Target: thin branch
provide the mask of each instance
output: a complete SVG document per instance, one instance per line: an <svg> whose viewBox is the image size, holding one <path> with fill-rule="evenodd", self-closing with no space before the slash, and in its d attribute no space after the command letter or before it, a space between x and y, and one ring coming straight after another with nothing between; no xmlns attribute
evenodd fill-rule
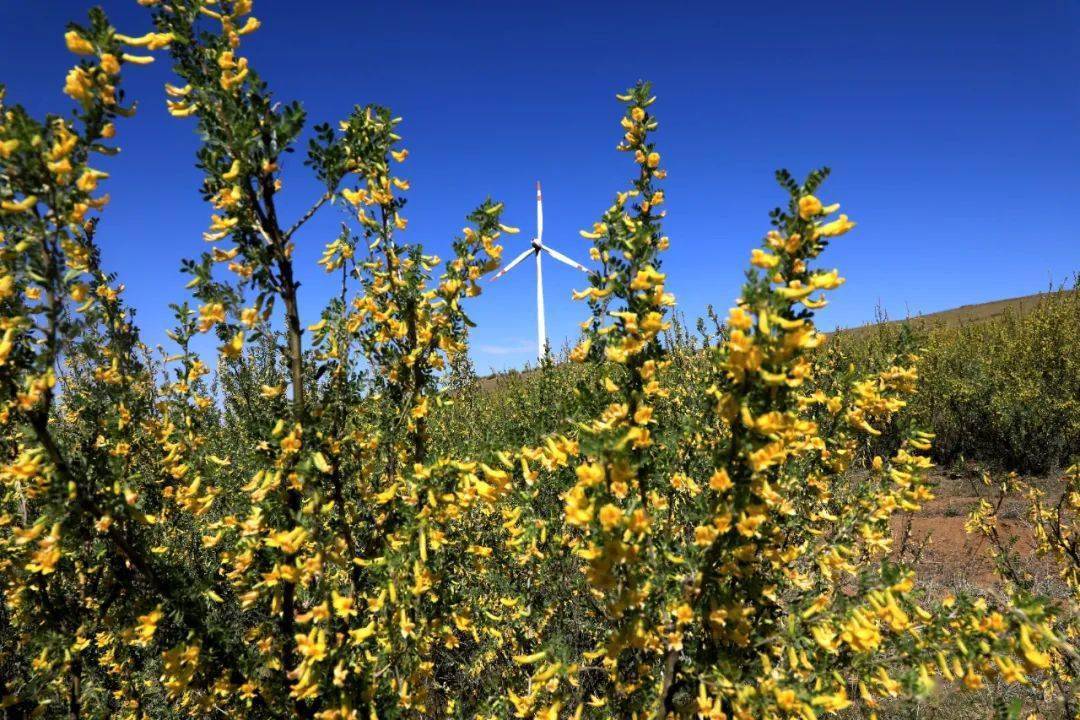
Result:
<svg viewBox="0 0 1080 720"><path fill-rule="evenodd" d="M332 197L332 193L326 192L315 202L313 206L290 227L284 234L284 240L288 241L296 231L315 215L318 210Z"/></svg>

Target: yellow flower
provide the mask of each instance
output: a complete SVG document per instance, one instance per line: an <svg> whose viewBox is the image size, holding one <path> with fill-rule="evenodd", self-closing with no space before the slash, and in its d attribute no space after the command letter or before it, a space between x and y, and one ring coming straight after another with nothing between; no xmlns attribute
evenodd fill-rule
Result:
<svg viewBox="0 0 1080 720"><path fill-rule="evenodd" d="M367 639L371 637L375 634L375 624L373 620L367 626L360 628L350 630L349 635L352 642L357 645L361 644Z"/></svg>
<svg viewBox="0 0 1080 720"><path fill-rule="evenodd" d="M621 524L623 517L623 511L618 507L613 504L608 503L601 507L598 518L604 530L610 532L614 530Z"/></svg>
<svg viewBox="0 0 1080 720"><path fill-rule="evenodd" d="M665 274L657 272L653 267L647 266L637 272L630 286L632 290L649 290L664 283L666 278Z"/></svg>
<svg viewBox="0 0 1080 720"><path fill-rule="evenodd" d="M225 309L223 304L219 303L209 303L200 307L199 314L200 319L198 325L199 332L205 332L218 323L224 322L225 318Z"/></svg>
<svg viewBox="0 0 1080 720"><path fill-rule="evenodd" d="M565 517L568 524L579 527L583 527L589 524L593 517L593 506L585 494L584 488L579 484L570 489L565 495Z"/></svg>
<svg viewBox="0 0 1080 720"><path fill-rule="evenodd" d="M301 634L297 634L295 637L297 652L305 659L313 662L317 662L326 658L326 634L325 630L314 626L307 635Z"/></svg>
<svg viewBox="0 0 1080 720"><path fill-rule="evenodd" d="M1020 646L1025 660L1033 669L1045 669L1049 667L1051 663L1051 658L1049 654L1038 650L1031 641L1030 630L1027 625L1021 625L1020 630Z"/></svg>
<svg viewBox="0 0 1080 720"><path fill-rule="evenodd" d="M357 615L357 611L355 605L353 597L339 595L336 591L332 591L332 602L335 612L339 617L346 618L352 617Z"/></svg>
<svg viewBox="0 0 1080 720"><path fill-rule="evenodd" d="M777 256L756 248L752 251L751 260L751 264L757 267L765 269L770 269L774 268L779 264L780 258Z"/></svg>
<svg viewBox="0 0 1080 720"><path fill-rule="evenodd" d="M994 655L994 663L998 666L1001 677L1006 683L1026 683L1027 679L1019 665L1013 660Z"/></svg>
<svg viewBox="0 0 1080 720"><path fill-rule="evenodd" d="M64 37L67 48L70 52L81 55L88 55L94 53L94 48L93 44L81 36L78 32L72 30L65 33Z"/></svg>
<svg viewBox="0 0 1080 720"><path fill-rule="evenodd" d="M102 55L100 61L102 70L110 75L114 75L120 73L120 64L118 59L114 55L107 53ZM126 61L128 57L126 54L123 56Z"/></svg>
<svg viewBox="0 0 1080 720"><path fill-rule="evenodd" d="M169 45L174 37L172 33L162 33L150 32L138 37L132 37L118 33L114 36L117 41L123 44L136 47L146 47L151 50L163 49Z"/></svg>
<svg viewBox="0 0 1080 720"><path fill-rule="evenodd" d="M346 201L355 206L358 206L366 200L367 196L366 192L362 189L358 190L353 190L348 188L342 189L342 194Z"/></svg>
<svg viewBox="0 0 1080 720"><path fill-rule="evenodd" d="M579 482L586 486L594 486L602 483L605 477L605 472L603 466L597 463L591 463L578 466L576 469L576 474Z"/></svg>
<svg viewBox="0 0 1080 720"><path fill-rule="evenodd" d="M287 555L295 554L302 546L308 535L307 531L302 526L298 526L288 531L280 531L273 534L265 540L265 544L269 547L277 548Z"/></svg>
<svg viewBox="0 0 1080 720"><path fill-rule="evenodd" d="M803 220L807 220L822 213L823 206L820 200L816 197L812 195L806 195L798 199L798 207L799 215Z"/></svg>
<svg viewBox="0 0 1080 720"><path fill-rule="evenodd" d="M817 625L811 628L811 633L814 639L820 647L829 652L834 652L839 648L839 643L837 642L835 633L828 625Z"/></svg>
<svg viewBox="0 0 1080 720"><path fill-rule="evenodd" d="M136 631L137 635L137 644L144 646L148 645L152 639L156 631L157 625L163 616L160 606L149 613L138 617L139 623Z"/></svg>
<svg viewBox="0 0 1080 720"><path fill-rule="evenodd" d="M47 167L51 173L57 176L59 180L64 181L68 175L72 172L73 168L70 160L66 157L65 157L57 161L47 163Z"/></svg>
<svg viewBox="0 0 1080 720"><path fill-rule="evenodd" d="M0 210L7 213L14 213L27 211L34 206L37 202L36 196L30 195L19 201L4 201L0 202Z"/></svg>
<svg viewBox="0 0 1080 720"><path fill-rule="evenodd" d="M841 688L833 694L823 694L815 696L812 700L812 705L823 708L827 712L834 713L845 709L851 706L851 703L844 688Z"/></svg>
<svg viewBox="0 0 1080 720"><path fill-rule="evenodd" d="M514 662L519 665L527 665L536 663L545 658L547 654L546 651L540 651L535 653L526 655L518 655L513 657Z"/></svg>
<svg viewBox="0 0 1080 720"><path fill-rule="evenodd" d="M821 226L817 230L817 235L825 237L836 237L845 234L856 226L855 222L849 220L847 215L841 214L838 219Z"/></svg>
<svg viewBox="0 0 1080 720"><path fill-rule="evenodd" d="M570 360L576 363L580 363L584 362L588 355L590 349L591 343L588 339L586 339L572 350L570 354Z"/></svg>
<svg viewBox="0 0 1080 720"><path fill-rule="evenodd" d="M835 270L827 272L820 272L813 275L810 280L811 286L818 289L831 290L835 289L845 282L844 278L839 277L838 272Z"/></svg>
<svg viewBox="0 0 1080 720"><path fill-rule="evenodd" d="M796 694L792 689L786 689L776 688L774 692L777 704L780 709L786 711L792 710L799 706Z"/></svg>
<svg viewBox="0 0 1080 720"><path fill-rule="evenodd" d="M621 364L625 364L629 358L626 350L620 347L614 346L609 346L605 348L605 356L609 361Z"/></svg>
<svg viewBox="0 0 1080 720"><path fill-rule="evenodd" d="M244 25L237 29L236 33L241 36L249 34L255 31L261 26L261 22L257 18L253 17L248 17Z"/></svg>
<svg viewBox="0 0 1080 720"><path fill-rule="evenodd" d="M197 105L180 102L167 101L167 107L168 111L173 117L184 118L189 117L197 111Z"/></svg>
<svg viewBox="0 0 1080 720"><path fill-rule="evenodd" d="M840 636L841 640L845 642L857 652L871 652L877 648L882 640L877 623L857 612L844 626Z"/></svg>
<svg viewBox="0 0 1080 720"><path fill-rule="evenodd" d="M67 75L65 79L64 93L68 95L77 101L85 105L88 103L94 85L92 79L82 67L74 67Z"/></svg>
<svg viewBox="0 0 1080 720"><path fill-rule="evenodd" d="M189 84L182 87L179 87L166 83L164 87L167 95L171 97L186 97L191 91L193 87Z"/></svg>
<svg viewBox="0 0 1080 720"><path fill-rule="evenodd" d="M746 309L741 307L730 308L727 322L730 327L737 330L746 331L750 329L753 325L753 319Z"/></svg>
<svg viewBox="0 0 1080 720"><path fill-rule="evenodd" d="M89 193L96 189L99 180L109 177L107 173L90 168L86 168L75 183L79 190Z"/></svg>
<svg viewBox="0 0 1080 720"><path fill-rule="evenodd" d="M718 492L724 492L733 487L733 483L730 478L728 471L724 468L720 468L710 477L709 484L710 488Z"/></svg>
<svg viewBox="0 0 1080 720"><path fill-rule="evenodd" d="M766 519L764 513L757 511L747 513L743 513L738 523L736 523L736 528L740 535L747 537L753 537L757 535L759 527Z"/></svg>
<svg viewBox="0 0 1080 720"><path fill-rule="evenodd" d="M232 182L239 176L241 167L239 160L233 160L229 170L222 174L222 179L228 182Z"/></svg>

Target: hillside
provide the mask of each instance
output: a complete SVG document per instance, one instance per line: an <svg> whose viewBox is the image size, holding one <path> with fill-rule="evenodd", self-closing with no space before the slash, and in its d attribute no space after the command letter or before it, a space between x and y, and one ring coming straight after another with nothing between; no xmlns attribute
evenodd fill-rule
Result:
<svg viewBox="0 0 1080 720"><path fill-rule="evenodd" d="M1039 302L1051 296L1066 295L1079 292L1075 289L1038 293L981 303L962 305L958 307L903 319L888 320L883 324L890 325L905 322L924 328L935 326L953 327L968 323L982 322L1000 317L1011 311L1023 316L1035 308ZM524 370L513 369L480 377L481 389L488 390L498 386L501 380L523 374L528 375L536 369L531 367ZM877 326L882 323L867 323L869 324L845 328L839 328L833 331L854 334L859 334Z"/></svg>
<svg viewBox="0 0 1080 720"><path fill-rule="evenodd" d="M1029 312L1041 301L1052 295L1064 295L1077 292L1077 290L1061 290L1057 291L1038 293L1017 297L975 304L970 304L932 313L913 316L905 319L888 320L887 324L906 322L919 326L955 326L975 322L980 322L1000 317L1010 311L1023 315ZM877 325L879 323L870 323L865 325L848 328L840 328L840 331L857 333Z"/></svg>

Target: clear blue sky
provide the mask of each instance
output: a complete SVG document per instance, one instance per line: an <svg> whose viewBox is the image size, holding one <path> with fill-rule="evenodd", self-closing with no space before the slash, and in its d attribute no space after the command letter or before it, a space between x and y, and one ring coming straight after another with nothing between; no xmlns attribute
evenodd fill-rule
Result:
<svg viewBox="0 0 1080 720"><path fill-rule="evenodd" d="M467 211L489 194L507 202L507 220L524 231L506 242L508 260L525 247L534 223L533 186L539 178L545 187L545 242L587 264L587 243L576 234L599 216L629 175L628 159L616 151L619 110L612 95L642 77L655 83L672 239L666 267L681 309L693 320L709 302L724 310L736 295L749 252L767 228L767 212L780 198L771 173L780 166L800 173L824 163L835 170L822 199L841 202L860 227L837 242L825 260L849 279L821 320L826 327L866 322L878 302L894 317L1035 292L1080 270L1080 242L1074 226L1080 175L1080 4L1066 0L951 2L697 3L621 2L354 3L259 0L254 12L265 24L242 48L282 100L300 99L314 122L337 121L355 104L381 102L406 119L401 130L412 153L402 172L411 182L408 235L442 254ZM148 342L163 342L169 303L184 298L178 260L200 251L209 212L197 195L194 122L168 117L161 85L171 78L165 56L149 68L130 68L125 85L141 111L120 127L121 156L107 162L113 199L100 230L106 265L120 273ZM72 60L61 39L66 19L86 16L82 0L1 0L0 81L8 84L8 99L39 111L68 109L60 87ZM472 302L474 358L479 370L524 365L535 353L534 269L524 264ZM302 310L311 320L332 289L315 262L341 217L332 209L298 236ZM548 325L553 345L573 336L586 308L568 297L583 280L567 267L545 261ZM286 169L283 199L286 218L299 213L319 192L296 155ZM103 5L120 31L138 35L149 28L148 16L133 0L107 0Z"/></svg>

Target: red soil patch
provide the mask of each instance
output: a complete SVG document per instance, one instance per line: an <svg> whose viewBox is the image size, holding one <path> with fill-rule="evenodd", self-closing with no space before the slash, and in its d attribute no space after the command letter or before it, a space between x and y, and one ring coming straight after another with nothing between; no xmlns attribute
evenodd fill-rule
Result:
<svg viewBox="0 0 1080 720"><path fill-rule="evenodd" d="M920 511L910 516L896 516L893 522L894 547L910 562L913 558L919 580L943 588L967 588L990 589L1000 584L996 579L991 544L981 533L968 533L965 528L969 514L980 502L970 479L941 474L937 478L936 499L925 504ZM998 528L1002 540L1013 543L1012 548L1023 567L1034 571L1041 563L1034 553L1033 535L1026 517L1026 504L1022 498L1008 498L1000 508ZM985 488L987 496L991 495L992 488Z"/></svg>

